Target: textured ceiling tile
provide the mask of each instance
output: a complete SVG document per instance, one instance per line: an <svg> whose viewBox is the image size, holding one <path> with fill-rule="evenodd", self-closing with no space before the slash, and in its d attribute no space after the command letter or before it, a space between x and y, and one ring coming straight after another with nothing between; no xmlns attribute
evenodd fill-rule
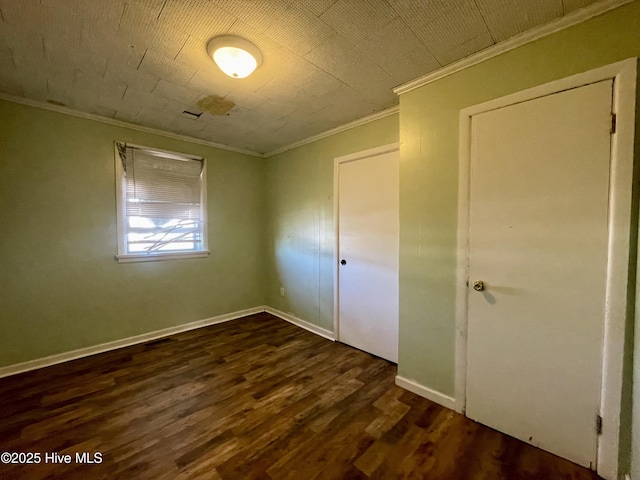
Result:
<svg viewBox="0 0 640 480"><path fill-rule="evenodd" d="M185 43L179 53L176 57L175 60L186 65L189 65L199 69L210 67L215 64L209 56L206 49L206 43L198 38L190 36Z"/></svg>
<svg viewBox="0 0 640 480"><path fill-rule="evenodd" d="M115 108L108 106L103 105L96 103L94 99L88 98L74 97L74 103L68 106L73 109L108 118L114 118L117 112Z"/></svg>
<svg viewBox="0 0 640 480"><path fill-rule="evenodd" d="M273 102L265 103L256 109L255 110L261 114L265 118L269 119L269 126L272 131L277 127L278 123L283 126L286 122L282 120L286 116L298 111L298 105L291 101L282 101L277 103Z"/></svg>
<svg viewBox="0 0 640 480"><path fill-rule="evenodd" d="M238 121L237 122L231 117L226 116L223 118L229 122L226 126L218 128L209 128L212 126L206 126L204 132L210 135L209 139L216 142L227 145L232 145L237 148L255 151L260 151L259 143L254 141L256 132L260 131L259 126Z"/></svg>
<svg viewBox="0 0 640 480"><path fill-rule="evenodd" d="M106 81L117 85L134 86L136 90L147 93L151 92L160 79L158 77L145 72L124 66L115 67L108 63L104 76Z"/></svg>
<svg viewBox="0 0 640 480"><path fill-rule="evenodd" d="M106 32L112 33L116 32L125 8L125 4L124 0L113 0L98 3L94 0L43 0L44 4L59 11L62 20L70 17L77 16L81 19L82 27L83 31L89 29L100 29Z"/></svg>
<svg viewBox="0 0 640 480"><path fill-rule="evenodd" d="M285 100L297 94L297 89L293 86L285 81L278 78L274 78L273 80L268 83L257 92L258 93L270 99L278 101L281 100Z"/></svg>
<svg viewBox="0 0 640 480"><path fill-rule="evenodd" d="M143 45L137 45L127 42L127 40L106 32L102 29L87 29L83 31L81 49L89 55L107 59L107 67L112 69L124 67L135 69L138 68L147 50Z"/></svg>
<svg viewBox="0 0 640 480"><path fill-rule="evenodd" d="M255 110L263 116L263 117L268 119L269 129L263 129L267 132L271 132L284 126L287 122L285 118L293 114L301 115L299 108L300 105L290 101L284 101L277 103L273 102L264 104ZM310 112L305 113L309 114Z"/></svg>
<svg viewBox="0 0 640 480"><path fill-rule="evenodd" d="M152 92L154 95L158 95L167 99L190 104L195 104L196 100L202 95L196 91L183 86L177 85L163 79L160 79Z"/></svg>
<svg viewBox="0 0 640 480"><path fill-rule="evenodd" d="M563 0L563 9L565 14L578 9L597 2L599 0Z"/></svg>
<svg viewBox="0 0 640 480"><path fill-rule="evenodd" d="M123 105L122 97L124 93L124 87L119 87L116 89L109 85L104 83L104 79L88 77L76 78L73 85L73 93L65 102L69 107L88 112L113 118L116 115L117 109Z"/></svg>
<svg viewBox="0 0 640 480"><path fill-rule="evenodd" d="M206 134L210 135L217 134L223 132L227 135L230 131L230 127L229 120L224 116L219 116L211 115L206 112L201 115L202 116L198 120L206 125L203 131Z"/></svg>
<svg viewBox="0 0 640 480"><path fill-rule="evenodd" d="M437 59L430 54L426 49L418 49L405 55L399 56L384 63L384 69L393 79L397 86L424 75L441 67Z"/></svg>
<svg viewBox="0 0 640 480"><path fill-rule="evenodd" d="M151 106L143 106L140 110L137 116L137 121L144 122L142 124L154 126L157 128L162 128L162 126L169 125L175 120L175 116L163 109Z"/></svg>
<svg viewBox="0 0 640 480"><path fill-rule="evenodd" d="M320 69L316 69L308 75L299 79L292 83L307 95L311 95L315 97L320 97L344 85L344 83Z"/></svg>
<svg viewBox="0 0 640 480"><path fill-rule="evenodd" d="M309 120L316 124L319 123L325 122L327 126L334 124L343 124L352 121L354 118L347 109L338 108L331 106L332 107L327 107L309 116ZM319 131L314 133L320 133Z"/></svg>
<svg viewBox="0 0 640 480"><path fill-rule="evenodd" d="M227 76L214 66L215 76L224 77L232 82L232 88L241 88L255 92L257 91L274 78L278 76L277 72L278 66L274 63L272 59L265 59L262 65L253 73L248 77L240 79L234 79Z"/></svg>
<svg viewBox="0 0 640 480"><path fill-rule="evenodd" d="M237 18L223 10L220 6L208 0L168 0L164 7L160 16L160 20L183 32L187 32L192 36L206 42L214 36L225 34L237 19Z"/></svg>
<svg viewBox="0 0 640 480"><path fill-rule="evenodd" d="M294 97L290 100L291 105L294 106L300 115L305 115L313 113L320 110L326 106L325 102L320 98L310 95L305 91L300 91L298 96Z"/></svg>
<svg viewBox="0 0 640 480"><path fill-rule="evenodd" d="M59 76L55 78L47 78L47 100L66 105L71 105L73 102L73 84L75 76L73 72L65 77Z"/></svg>
<svg viewBox="0 0 640 480"><path fill-rule="evenodd" d="M9 76L10 75L0 74L0 88L2 92L17 96L22 96L37 100L46 101L48 96L47 89L47 82L45 77L41 76L34 76L27 73L19 72Z"/></svg>
<svg viewBox="0 0 640 480"><path fill-rule="evenodd" d="M162 10L165 5L167 0L126 0L126 3L138 9L147 10L156 18L160 17ZM54 1L56 0L49 0Z"/></svg>
<svg viewBox="0 0 640 480"><path fill-rule="evenodd" d="M397 18L386 25L375 31L368 37L357 45L357 48L360 53L376 63L382 65L396 58L404 52L409 52L425 48L418 38L408 27L405 21L401 18Z"/></svg>
<svg viewBox="0 0 640 480"><path fill-rule="evenodd" d="M389 0L389 2L398 15L413 27L423 25L431 22L441 17L453 9L461 6L469 0L440 0L418 1L396 0Z"/></svg>
<svg viewBox="0 0 640 480"><path fill-rule="evenodd" d="M206 95L217 95L221 97L224 97L230 93L234 87L232 79L228 77L224 78L215 72L207 71L198 71L189 81L186 86L191 89Z"/></svg>
<svg viewBox="0 0 640 480"><path fill-rule="evenodd" d="M233 16L240 19L245 23L253 27L262 33L271 26L271 24L277 21L289 7L294 0L214 0L215 3Z"/></svg>
<svg viewBox="0 0 640 480"><path fill-rule="evenodd" d="M309 11L300 5L294 4L288 10L284 11L282 16L263 33L292 51L300 55L304 55L324 41L337 33L334 30Z"/></svg>
<svg viewBox="0 0 640 480"><path fill-rule="evenodd" d="M264 104L269 100L266 97L258 93L250 91L242 90L239 89L234 91L229 92L225 98L229 99L235 103L240 107L253 110Z"/></svg>
<svg viewBox="0 0 640 480"><path fill-rule="evenodd" d="M492 45L494 41L488 32L476 38L472 39L465 43L460 45L457 45L450 49L443 52L438 53L438 60L444 65L448 64L482 50Z"/></svg>
<svg viewBox="0 0 640 480"><path fill-rule="evenodd" d="M317 67L304 58L299 56L285 48L283 48L274 53L267 65L275 76L286 79L290 84L297 84L305 78L318 71Z"/></svg>
<svg viewBox="0 0 640 480"><path fill-rule="evenodd" d="M77 45L80 40L82 21L80 15L75 12L68 13L63 9L58 8L53 4L43 4L38 0L4 0L2 4L4 18L7 24L25 31L29 31L44 37L58 37L67 41L70 47Z"/></svg>
<svg viewBox="0 0 640 480"><path fill-rule="evenodd" d="M205 112L195 104L195 101L189 102L182 101L178 99L179 100L170 100L166 107L164 109L167 113L178 117L182 117L188 120L193 121L197 121L199 122L206 112ZM200 118L185 117L182 115L184 111L187 111L198 114L199 113L201 114Z"/></svg>
<svg viewBox="0 0 640 480"><path fill-rule="evenodd" d="M194 68L180 63L150 50L148 50L144 56L139 68L143 71L180 85L186 85L196 72Z"/></svg>
<svg viewBox="0 0 640 480"><path fill-rule="evenodd" d="M127 87L123 85L115 85L108 82L102 77L77 71L73 83L73 97L76 98L82 97L88 100L95 99L97 103L104 105L119 104L123 100Z"/></svg>
<svg viewBox="0 0 640 480"><path fill-rule="evenodd" d="M345 123L370 114L376 112L376 107L370 103L361 99L358 94L348 90L348 86L343 89L339 90L327 96L326 107L317 112L321 117L328 118L336 122Z"/></svg>
<svg viewBox="0 0 640 480"><path fill-rule="evenodd" d="M155 17L152 11L145 9L136 8L127 4L120 23L118 31L118 36L130 44L136 47L142 47L160 52L165 56L173 59L178 55L189 36L187 33L180 31L163 21Z"/></svg>
<svg viewBox="0 0 640 480"><path fill-rule="evenodd" d="M393 106L398 105L399 101L398 96L390 89L383 89L376 91L369 91L369 90L360 92L360 96L361 96L363 100L376 106L376 111L380 111Z"/></svg>
<svg viewBox="0 0 640 480"><path fill-rule="evenodd" d="M362 59L340 69L336 74L337 78L343 81L343 82L359 91L367 93L378 90L391 89L395 84L393 78L377 65L365 59Z"/></svg>
<svg viewBox="0 0 640 480"><path fill-rule="evenodd" d="M238 20L230 27L226 33L230 35L236 35L244 38L252 42L258 47L265 58L269 58L271 56L281 48L280 44L263 33L262 33L256 28L241 20Z"/></svg>
<svg viewBox="0 0 640 480"><path fill-rule="evenodd" d="M123 100L126 104L130 104L133 107L146 107L161 110L167 106L169 102L169 100L150 93L142 92L136 90L132 87L128 87L124 95Z"/></svg>
<svg viewBox="0 0 640 480"><path fill-rule="evenodd" d="M397 15L385 0L340 0L320 16L320 18L345 38L355 43L359 42L370 35L374 32L394 19Z"/></svg>
<svg viewBox="0 0 640 480"><path fill-rule="evenodd" d="M255 129L255 125L260 125L273 120L264 116L260 111L245 109L241 107L236 107L231 110L227 116L229 122L242 124L250 130Z"/></svg>
<svg viewBox="0 0 640 480"><path fill-rule="evenodd" d="M341 36L337 36L329 39L304 56L304 58L326 72L330 72L335 77L335 69L340 67L353 61L360 58L356 50L355 44L350 42Z"/></svg>
<svg viewBox="0 0 640 480"><path fill-rule="evenodd" d="M136 124L136 118L141 108L139 107L135 109L120 109L116 111L115 119L129 123Z"/></svg>
<svg viewBox="0 0 640 480"><path fill-rule="evenodd" d="M15 72L15 67L11 50L6 46L0 44L0 77L4 73L10 73Z"/></svg>
<svg viewBox="0 0 640 480"><path fill-rule="evenodd" d="M338 42L335 38L326 42L305 56L305 58L317 65L322 69L330 72L336 78L345 84L366 93L368 99L379 93L386 96L388 91L397 83L392 77L381 68L369 60L360 56L355 48L343 42Z"/></svg>
<svg viewBox="0 0 640 480"><path fill-rule="evenodd" d="M196 137L200 137L202 132L206 128L207 124L203 122L198 119L194 119L188 118L182 115L182 109L179 109L171 121L171 123L179 134L182 134Z"/></svg>
<svg viewBox="0 0 640 480"><path fill-rule="evenodd" d="M562 0L539 0L535 2L519 3L515 3L504 0L477 0L477 5L495 41L501 41L533 27L550 21L561 16L563 7Z"/></svg>
<svg viewBox="0 0 640 480"><path fill-rule="evenodd" d="M69 49L68 46L56 39L45 39L44 43L45 57L47 61L54 65L62 65L66 63L70 63L74 69L83 70L102 74L106 71L107 57L103 55L95 55L88 51L83 49Z"/></svg>
<svg viewBox="0 0 640 480"><path fill-rule="evenodd" d="M452 47L464 44L489 32L475 2L470 1L449 11L437 19L425 25L416 33L420 39L434 56L438 59L445 52L449 51Z"/></svg>
<svg viewBox="0 0 640 480"><path fill-rule="evenodd" d="M232 144L231 137L228 126L220 126L206 123L201 133L202 137L208 141L224 144Z"/></svg>
<svg viewBox="0 0 640 480"><path fill-rule="evenodd" d="M337 0L298 0L297 3L303 6L313 13L314 15L319 16L322 14L337 2Z"/></svg>
<svg viewBox="0 0 640 480"><path fill-rule="evenodd" d="M40 63L45 60L44 53L44 41L41 35L30 31L26 31L10 25L3 25L0 29L0 43L12 52L13 61L17 68L26 68L33 63Z"/></svg>

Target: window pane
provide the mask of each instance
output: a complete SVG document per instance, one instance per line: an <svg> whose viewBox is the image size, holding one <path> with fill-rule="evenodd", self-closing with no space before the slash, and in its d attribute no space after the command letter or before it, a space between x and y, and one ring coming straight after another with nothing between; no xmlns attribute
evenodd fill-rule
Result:
<svg viewBox="0 0 640 480"><path fill-rule="evenodd" d="M127 247L128 253L149 253L185 251L197 251L202 250L202 227L201 222L190 220L149 218L143 217L128 217L129 225L127 236Z"/></svg>

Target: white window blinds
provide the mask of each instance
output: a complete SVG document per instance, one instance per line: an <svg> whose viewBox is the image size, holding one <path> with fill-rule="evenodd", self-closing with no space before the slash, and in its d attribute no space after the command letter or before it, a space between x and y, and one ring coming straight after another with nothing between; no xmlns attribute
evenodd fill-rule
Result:
<svg viewBox="0 0 640 480"><path fill-rule="evenodd" d="M149 150L143 150L135 147L125 146L124 160L123 164L126 178L126 210L127 216L136 216L152 218L170 218L196 220L200 220L201 184L202 160L173 158L163 154Z"/></svg>
<svg viewBox="0 0 640 480"><path fill-rule="evenodd" d="M116 143L122 166L122 210L125 238L125 254L153 254L202 251L206 249L204 242L204 227L205 221L203 204L204 178L203 174L204 159L197 158L125 144Z"/></svg>

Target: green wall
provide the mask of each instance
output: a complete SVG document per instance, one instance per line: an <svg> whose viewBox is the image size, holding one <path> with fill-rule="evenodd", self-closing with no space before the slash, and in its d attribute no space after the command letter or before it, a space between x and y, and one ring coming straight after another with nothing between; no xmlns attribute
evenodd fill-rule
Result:
<svg viewBox="0 0 640 480"><path fill-rule="evenodd" d="M106 342L264 304L264 185L265 163L262 159L41 109L0 101L0 262L0 367ZM208 163L208 225L210 256L206 258L119 264L114 259L117 250L114 157L114 140L205 156Z"/></svg>
<svg viewBox="0 0 640 480"><path fill-rule="evenodd" d="M333 284L334 266L333 259L335 238L333 208L333 178L334 158L340 156L392 143L398 142L398 115L394 114L268 158L267 183L267 272L267 301L268 305L333 332ZM280 296L280 286L285 287L285 296Z"/></svg>

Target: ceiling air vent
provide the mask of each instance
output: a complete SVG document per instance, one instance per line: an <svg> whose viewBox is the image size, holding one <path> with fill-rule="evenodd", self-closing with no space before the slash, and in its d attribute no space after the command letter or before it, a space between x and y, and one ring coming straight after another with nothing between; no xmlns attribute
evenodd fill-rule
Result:
<svg viewBox="0 0 640 480"><path fill-rule="evenodd" d="M201 116L203 112L200 112L198 113L185 110L182 113L183 116L190 119L196 120Z"/></svg>

